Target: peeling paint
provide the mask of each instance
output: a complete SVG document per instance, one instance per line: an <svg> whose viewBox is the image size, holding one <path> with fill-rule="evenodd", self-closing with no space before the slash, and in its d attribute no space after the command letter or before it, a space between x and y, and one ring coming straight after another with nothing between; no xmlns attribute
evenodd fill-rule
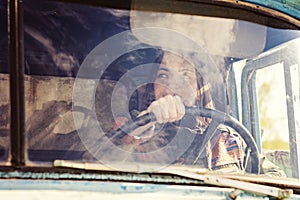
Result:
<svg viewBox="0 0 300 200"><path fill-rule="evenodd" d="M8 197L5 199L16 199L16 197L20 197L20 193L27 199L45 199L61 199L69 198L71 194L72 199L80 199L82 200L82 197L90 197L85 199L91 199L92 195L96 195L102 199L142 199L148 199L146 200L155 199L190 199L228 199L230 193L234 192L233 188L208 187L206 186L170 185L158 184L136 183L112 182L107 182L91 181L87 182L83 181L43 180L0 180L0 187L1 197ZM242 197L245 199L265 199L265 197L254 194L239 192L236 198ZM59 198L49 198L54 196ZM77 195L73 195L75 191Z"/></svg>
<svg viewBox="0 0 300 200"><path fill-rule="evenodd" d="M115 174L103 174L83 173L79 174L69 173L58 173L32 172L24 172L14 171L12 172L0 172L0 179L3 178L7 179L5 178L15 179L13 178L22 179L54 179L89 180L93 180L116 181L124 181L147 182L156 182L163 183L186 184L202 184L202 181L199 181L188 179L183 178L177 179L173 177L165 176L153 175L141 174L135 175L137 174L125 174L121 175Z"/></svg>

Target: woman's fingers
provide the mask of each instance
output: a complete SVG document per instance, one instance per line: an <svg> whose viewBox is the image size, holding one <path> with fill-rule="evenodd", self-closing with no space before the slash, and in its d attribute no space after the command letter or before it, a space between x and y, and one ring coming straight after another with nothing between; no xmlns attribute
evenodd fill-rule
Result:
<svg viewBox="0 0 300 200"><path fill-rule="evenodd" d="M177 120L183 119L182 118L185 114L185 107L183 103L181 98L178 96L174 96L176 103L174 103L178 106L176 106Z"/></svg>
<svg viewBox="0 0 300 200"><path fill-rule="evenodd" d="M177 103L175 98L173 97L175 96L168 95L165 97L167 102L168 102L168 111L167 111L169 115L169 118L165 121L169 122L173 122L179 120L178 117L177 110L176 106L177 108Z"/></svg>
<svg viewBox="0 0 300 200"><path fill-rule="evenodd" d="M180 120L184 115L185 113L185 107L180 97L178 96L166 95L168 96L166 96L155 101L151 103L151 104L146 111L154 113L158 123L172 122Z"/></svg>
<svg viewBox="0 0 300 200"><path fill-rule="evenodd" d="M158 123L163 123L164 121L162 113L162 109L163 105L161 105L161 102L157 101L155 101L151 103L147 110L149 111L147 112L152 112L155 116Z"/></svg>

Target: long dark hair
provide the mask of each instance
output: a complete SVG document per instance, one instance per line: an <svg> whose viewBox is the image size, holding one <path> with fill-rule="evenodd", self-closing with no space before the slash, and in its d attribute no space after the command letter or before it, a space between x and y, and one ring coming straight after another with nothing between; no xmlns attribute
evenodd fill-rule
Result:
<svg viewBox="0 0 300 200"><path fill-rule="evenodd" d="M150 104L155 100L154 89L154 81L155 81L158 69L163 57L166 53L174 54L173 52L167 51L161 51L161 52L153 65L151 69L149 81L149 84L144 85L138 88L133 95L133 97L131 101L136 101L129 104L131 105L135 105L129 109L134 111L133 117L138 113L142 111L147 109ZM197 88L197 94L195 106L200 107L210 108L213 109L214 105L210 90L210 86L207 82L206 84L203 77L200 73L199 67L200 68L206 67L204 63L199 63L198 61L198 65L196 65ZM207 127L210 121L209 119L199 116L197 121L201 127Z"/></svg>

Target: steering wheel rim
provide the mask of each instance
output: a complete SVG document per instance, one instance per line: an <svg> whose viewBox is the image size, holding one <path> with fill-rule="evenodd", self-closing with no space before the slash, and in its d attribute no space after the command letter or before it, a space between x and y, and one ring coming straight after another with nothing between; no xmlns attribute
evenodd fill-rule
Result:
<svg viewBox="0 0 300 200"><path fill-rule="evenodd" d="M238 120L231 116L223 112L217 110L206 108L191 107L186 109L186 113L195 116L199 116L210 118L213 120L210 124L214 127L206 128L211 130L206 132L205 141L201 144L206 144L210 139L215 131L218 125L223 124L232 128L239 133L245 142L247 146L245 150L246 151L250 150L251 164L251 173L258 174L259 172L259 151L254 139L249 131ZM116 131L117 135L121 134L125 132L129 132L152 121L156 121L155 117L153 113L149 113L137 118L135 121L133 121L128 123L121 127L123 128Z"/></svg>

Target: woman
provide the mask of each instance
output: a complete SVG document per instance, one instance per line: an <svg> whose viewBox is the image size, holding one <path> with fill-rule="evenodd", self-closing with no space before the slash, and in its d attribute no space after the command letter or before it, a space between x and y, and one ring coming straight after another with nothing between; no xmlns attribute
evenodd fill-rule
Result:
<svg viewBox="0 0 300 200"><path fill-rule="evenodd" d="M215 170L226 172L233 172L244 173L246 158L244 151L245 145L240 135L230 128L225 126L219 126L207 144L200 144L205 136L202 132L209 127L210 120L200 116L196 117L186 116L186 108L195 106L197 107L214 108L208 85L204 83L200 74L192 64L180 56L170 52L164 52L162 59L155 75L155 79L152 87L153 93L149 92L149 86L147 89L146 96L151 101L136 109L142 111L137 115L140 116L151 112L156 116L157 124L152 123L122 137L122 143L129 146L134 147L136 152L144 152L142 160L154 160L147 153L163 147L169 144L175 136L172 132L178 132L177 127L183 124L188 130L196 135L189 147L175 162L185 164L192 165L191 164ZM262 166L262 173L266 173L270 172L273 175L284 176L284 173L278 167L267 161ZM127 122L127 118L116 118L115 130ZM148 102L143 99L142 102Z"/></svg>

